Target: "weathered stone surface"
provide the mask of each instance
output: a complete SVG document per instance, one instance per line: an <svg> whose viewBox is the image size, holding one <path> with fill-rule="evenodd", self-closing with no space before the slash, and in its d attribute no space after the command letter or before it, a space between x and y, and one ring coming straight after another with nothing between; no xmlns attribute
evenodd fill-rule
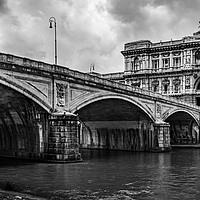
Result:
<svg viewBox="0 0 200 200"><path fill-rule="evenodd" d="M24 58L17 57L12 55L0 54L0 154L5 155L38 159L43 159L49 155L52 155L52 159L61 160L65 160L69 158L71 151L73 155L78 156L79 147L80 143L91 148L103 148L127 150L147 150L157 146L163 147L165 145L165 139L169 140L169 133L160 135L158 142L156 142L153 125L155 123L162 124L165 120L172 125L170 130L178 134L182 131L190 131L192 135L199 134L196 127L199 125L199 108L172 99L153 92L111 81L84 73L68 69L64 67L52 65ZM54 112L68 112L78 114L80 121L74 130L68 131L68 126L58 125L58 131L54 131L50 124L50 119ZM180 117L183 118L181 126L177 121ZM199 142L199 136L194 138ZM73 137L76 133L79 136Z"/></svg>

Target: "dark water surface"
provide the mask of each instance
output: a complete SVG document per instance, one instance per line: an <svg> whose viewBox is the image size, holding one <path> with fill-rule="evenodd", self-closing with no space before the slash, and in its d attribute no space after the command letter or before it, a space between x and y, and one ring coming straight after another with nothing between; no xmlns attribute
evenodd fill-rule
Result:
<svg viewBox="0 0 200 200"><path fill-rule="evenodd" d="M24 192L30 192L35 194L48 197L52 196L63 197L63 199L84 199L129 200L136 199L155 200L165 200L178 199L185 200L200 199L200 149L176 149L169 153L138 153L114 151L91 151L87 150L83 151L84 162L80 163L62 164L37 163L21 161L0 158L0 183L9 181L13 183L15 187L22 187Z"/></svg>

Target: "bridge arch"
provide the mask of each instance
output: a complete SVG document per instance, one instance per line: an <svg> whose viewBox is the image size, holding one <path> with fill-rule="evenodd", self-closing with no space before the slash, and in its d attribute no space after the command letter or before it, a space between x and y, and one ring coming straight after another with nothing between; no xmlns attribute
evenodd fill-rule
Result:
<svg viewBox="0 0 200 200"><path fill-rule="evenodd" d="M0 154L4 155L20 157L38 158L42 157L42 153L44 152L44 143L47 143L46 136L48 130L44 127L47 127L48 118L51 107L49 103L42 94L38 94L38 91L30 86L26 83L19 80L13 77L1 73L0 78L0 142Z"/></svg>
<svg viewBox="0 0 200 200"><path fill-rule="evenodd" d="M8 76L3 74L1 74L0 77L0 84L1 84L16 91L32 100L40 106L49 113L51 109L51 105L50 104L45 98L43 95L39 94L37 90L31 87L26 83L19 80L13 77Z"/></svg>
<svg viewBox="0 0 200 200"><path fill-rule="evenodd" d="M154 143L153 125L155 121L153 114L149 110L143 103L139 101L139 98L133 98L121 94L107 93L95 93L91 95L87 95L83 98L80 98L79 101L75 101L72 107L70 108L74 108L71 111L79 116L84 125L82 128L81 143L85 147L97 148L112 149L137 151L146 150L153 147Z"/></svg>
<svg viewBox="0 0 200 200"><path fill-rule="evenodd" d="M155 122L156 121L154 116L152 112L150 112L148 108L138 100L137 99L132 97L132 98L125 95L119 94L107 93L103 93L103 92L101 93L96 93L91 95L87 95L84 97L80 99L70 106L71 110L69 110L73 113L77 112L79 110L88 105L102 100L115 99L122 100L126 102L128 102L141 109L152 121L153 122Z"/></svg>
<svg viewBox="0 0 200 200"><path fill-rule="evenodd" d="M171 142L172 146L174 144L195 144L199 143L199 124L198 117L194 115L194 113L189 110L181 109L174 109L166 118L165 116L164 121L168 122L170 125L170 134Z"/></svg>
<svg viewBox="0 0 200 200"><path fill-rule="evenodd" d="M172 110L168 115L163 117L163 121L165 121L171 117L173 115L177 113L183 112L181 113L186 113L190 116L192 117L190 118L193 118L195 122L199 125L199 120L198 119L194 114L194 113L189 110L183 109L174 109L176 110Z"/></svg>

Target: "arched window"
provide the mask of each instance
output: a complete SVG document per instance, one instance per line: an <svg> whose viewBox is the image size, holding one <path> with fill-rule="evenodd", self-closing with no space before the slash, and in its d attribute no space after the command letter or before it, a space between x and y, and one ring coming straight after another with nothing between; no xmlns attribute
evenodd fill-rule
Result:
<svg viewBox="0 0 200 200"><path fill-rule="evenodd" d="M180 86L178 85L174 85L174 93L179 93L180 90Z"/></svg>
<svg viewBox="0 0 200 200"><path fill-rule="evenodd" d="M164 94L167 94L168 90L168 85L164 85Z"/></svg>
<svg viewBox="0 0 200 200"><path fill-rule="evenodd" d="M139 58L137 56L134 60L134 71L140 70L139 69Z"/></svg>
<svg viewBox="0 0 200 200"><path fill-rule="evenodd" d="M175 78L173 81L174 88L172 89L174 89L174 93L179 93L180 91L181 80L179 78Z"/></svg>
<svg viewBox="0 0 200 200"><path fill-rule="evenodd" d="M185 85L185 89L190 89L190 77L188 76L186 76Z"/></svg>
<svg viewBox="0 0 200 200"><path fill-rule="evenodd" d="M164 79L163 81L162 79L163 90L164 94L167 94L168 92L168 87L170 84L170 80L166 79Z"/></svg>
<svg viewBox="0 0 200 200"><path fill-rule="evenodd" d="M153 80L152 83L152 88L154 92L158 92L159 86L159 81L157 80Z"/></svg>
<svg viewBox="0 0 200 200"><path fill-rule="evenodd" d="M200 50L197 50L195 54L195 62L196 64L200 65Z"/></svg>
<svg viewBox="0 0 200 200"><path fill-rule="evenodd" d="M158 86L156 85L153 86L153 91L156 92L157 92L158 88Z"/></svg>

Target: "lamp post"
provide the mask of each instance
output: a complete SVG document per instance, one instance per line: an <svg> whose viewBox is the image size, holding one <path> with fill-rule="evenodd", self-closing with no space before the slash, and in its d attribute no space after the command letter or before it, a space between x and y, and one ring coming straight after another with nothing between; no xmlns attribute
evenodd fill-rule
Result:
<svg viewBox="0 0 200 200"><path fill-rule="evenodd" d="M49 28L53 28L53 25L52 25L54 22L55 36L55 65L57 65L57 43L56 30L56 18L54 17L50 17L49 21L50 25L49 23Z"/></svg>
<svg viewBox="0 0 200 200"><path fill-rule="evenodd" d="M55 36L55 65L57 65L57 44L56 29L56 18L54 17L50 17L49 20L49 28L53 28L53 24L54 22ZM55 107L54 103L55 105L54 100L55 102L54 98L55 94L53 93L55 92L54 89L55 85L54 80L54 76L52 72L52 111L54 112Z"/></svg>

